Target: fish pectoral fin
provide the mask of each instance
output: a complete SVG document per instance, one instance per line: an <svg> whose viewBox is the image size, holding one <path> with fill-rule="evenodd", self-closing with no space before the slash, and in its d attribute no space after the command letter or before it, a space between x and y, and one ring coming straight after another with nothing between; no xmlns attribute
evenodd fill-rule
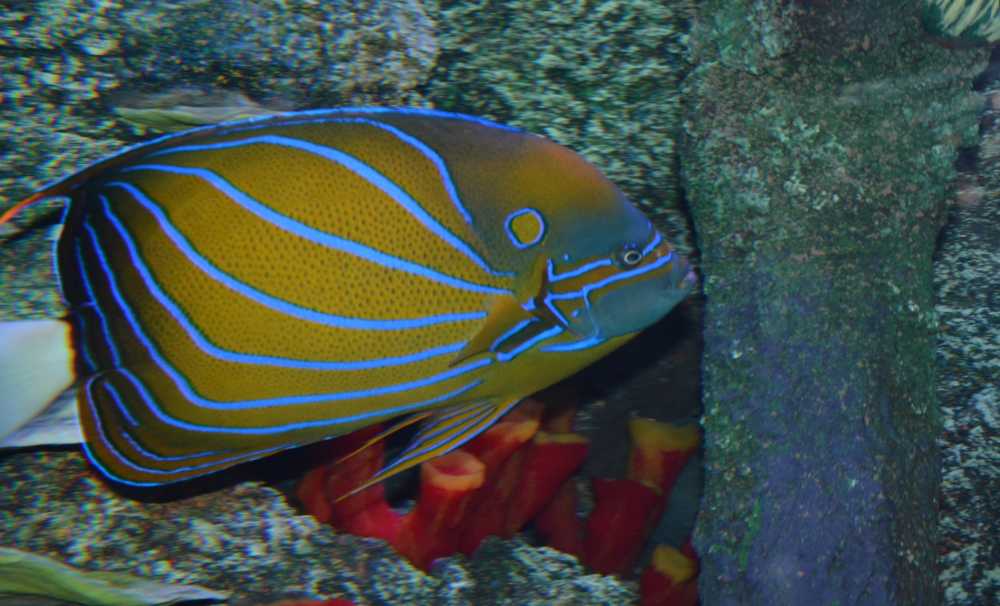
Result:
<svg viewBox="0 0 1000 606"><path fill-rule="evenodd" d="M449 363L449 367L454 367L463 361L480 354L496 350L496 346L502 341L526 326L535 317L523 308L517 300L509 296L500 296L494 302L489 314L485 319L481 328L465 345Z"/></svg>
<svg viewBox="0 0 1000 606"><path fill-rule="evenodd" d="M340 501L388 478L429 460L447 453L460 446L486 429L517 404L521 398L504 401L498 404L492 401L460 405L437 411L427 419L417 434L401 454L362 484L336 499Z"/></svg>
<svg viewBox="0 0 1000 606"><path fill-rule="evenodd" d="M338 458L332 465L339 466L370 447L404 429L433 415L432 411L426 411L409 415L394 423L390 426L369 439L361 445L350 452Z"/></svg>

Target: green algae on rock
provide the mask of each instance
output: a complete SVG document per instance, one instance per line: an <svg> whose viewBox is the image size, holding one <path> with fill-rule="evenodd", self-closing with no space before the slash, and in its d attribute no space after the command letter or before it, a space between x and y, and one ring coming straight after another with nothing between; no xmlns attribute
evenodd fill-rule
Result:
<svg viewBox="0 0 1000 606"><path fill-rule="evenodd" d="M681 157L705 275L706 311L704 373L706 488L694 541L702 558L701 597L707 603L808 603L937 604L940 595L935 576L939 468L933 354L935 330L931 262L958 147L975 142L977 101L968 86L984 63L985 51L951 51L929 44L916 26L920 7L906 1L789 4L775 0L706 1L691 37L697 66L685 83L687 109Z"/></svg>
<svg viewBox="0 0 1000 606"><path fill-rule="evenodd" d="M194 586L164 584L128 574L103 572L83 572L60 563L50 558L0 546L0 604L4 603L3 595L44 597L62 600L85 606L156 606L187 602L224 601L230 594Z"/></svg>
<svg viewBox="0 0 1000 606"><path fill-rule="evenodd" d="M114 111L128 122L160 132L173 132L197 126L276 114L293 108L287 103L277 102L264 106L250 99L241 93L211 88L182 86L151 94L124 95L115 104Z"/></svg>

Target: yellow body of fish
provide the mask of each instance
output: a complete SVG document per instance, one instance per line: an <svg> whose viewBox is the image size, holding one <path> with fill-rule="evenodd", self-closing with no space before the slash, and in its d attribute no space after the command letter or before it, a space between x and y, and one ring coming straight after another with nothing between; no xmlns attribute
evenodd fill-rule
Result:
<svg viewBox="0 0 1000 606"><path fill-rule="evenodd" d="M406 414L427 420L412 444L379 478L452 449L482 430L520 400L602 357L670 310L694 285L689 269L649 223L600 172L574 153L543 138L467 116L430 111L369 109L303 112L200 129L162 138L121 153L43 190L26 202L59 194L71 197L57 251L62 291L70 310L80 391L80 416L91 461L113 480L140 486L186 479Z"/></svg>

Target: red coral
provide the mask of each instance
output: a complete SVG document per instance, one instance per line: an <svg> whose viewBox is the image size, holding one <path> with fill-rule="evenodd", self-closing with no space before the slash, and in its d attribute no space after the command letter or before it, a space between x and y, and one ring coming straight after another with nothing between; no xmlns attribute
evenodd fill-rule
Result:
<svg viewBox="0 0 1000 606"><path fill-rule="evenodd" d="M531 399L462 448L423 464L421 470L420 494L414 509L404 516L395 511L386 503L383 485L378 484L342 498L378 471L385 461L381 441L365 446L381 429L373 428L332 441L327 454L340 461L311 470L300 484L296 493L308 511L338 529L355 535L382 538L390 543L416 566L427 570L434 559L460 552L471 554L488 535L511 537L536 515L583 462L588 444L585 438L576 434L539 432L542 404Z"/></svg>
<svg viewBox="0 0 1000 606"><path fill-rule="evenodd" d="M653 553L650 564L643 572L640 578L640 586L641 606L695 606L698 602L696 577L698 568L697 559L689 543L680 550L664 545L657 546Z"/></svg>
<svg viewBox="0 0 1000 606"><path fill-rule="evenodd" d="M575 407L564 402L544 415L540 402L530 399L459 450L422 464L419 500L411 512L403 516L389 507L380 484L340 499L369 478L384 464L382 442L368 443L381 429L373 428L333 441L329 452L336 460L353 451L350 457L311 471L301 482L297 493L307 509L320 519L348 533L385 539L414 564L426 570L436 558L460 552L470 555L487 536L511 537L533 520L539 535L552 547L579 556L591 568L605 574L630 574L650 532L662 515L668 496L683 466L698 447L700 435L696 426L676 426L647 419L634 419L628 424L633 444L626 479L592 479L595 507L585 522L577 514L577 487L571 477L584 460L589 445L587 439L571 431ZM651 606L695 604L697 560L689 546L684 553L661 545L641 578L643 604Z"/></svg>

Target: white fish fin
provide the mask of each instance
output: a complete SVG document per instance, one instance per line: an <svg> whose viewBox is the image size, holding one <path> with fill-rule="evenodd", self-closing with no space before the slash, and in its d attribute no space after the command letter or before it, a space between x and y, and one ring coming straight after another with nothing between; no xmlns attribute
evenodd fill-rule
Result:
<svg viewBox="0 0 1000 606"><path fill-rule="evenodd" d="M77 388L73 387L64 392L38 415L0 441L0 448L15 448L45 445L78 444L84 441L78 413Z"/></svg>
<svg viewBox="0 0 1000 606"><path fill-rule="evenodd" d="M72 386L75 381L74 360L71 343L71 329L69 324L62 320L32 320L22 321L0 322L0 443L46 410L61 394Z"/></svg>

